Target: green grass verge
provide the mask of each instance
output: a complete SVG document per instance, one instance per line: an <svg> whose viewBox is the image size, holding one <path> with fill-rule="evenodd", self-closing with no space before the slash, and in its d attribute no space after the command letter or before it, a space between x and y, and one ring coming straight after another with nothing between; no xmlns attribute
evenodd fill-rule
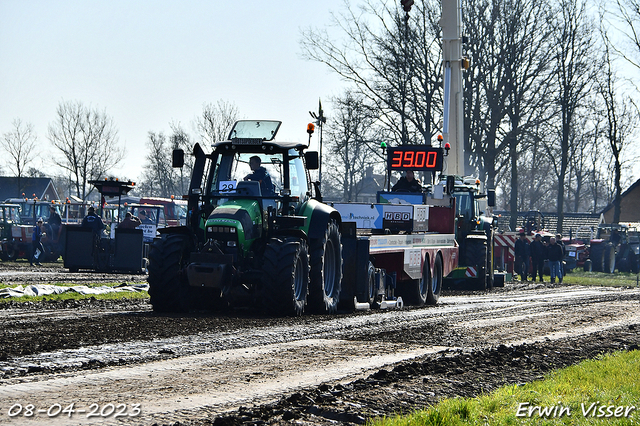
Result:
<svg viewBox="0 0 640 426"><path fill-rule="evenodd" d="M566 284L579 285L604 286L619 286L624 287L637 286L638 282L638 275L629 273L621 273L617 272L613 274L609 274L601 272L586 272L576 269L573 272L566 274L562 281ZM546 281L550 278L544 277Z"/></svg>
<svg viewBox="0 0 640 426"><path fill-rule="evenodd" d="M521 386L514 385L501 388L489 394L469 399L458 398L446 399L429 409L417 412L409 416L379 419L369 423L376 426L397 426L422 425L426 426L463 425L591 425L595 424L634 425L640 424L640 351L620 352L600 357L548 374L544 380L534 382Z"/></svg>

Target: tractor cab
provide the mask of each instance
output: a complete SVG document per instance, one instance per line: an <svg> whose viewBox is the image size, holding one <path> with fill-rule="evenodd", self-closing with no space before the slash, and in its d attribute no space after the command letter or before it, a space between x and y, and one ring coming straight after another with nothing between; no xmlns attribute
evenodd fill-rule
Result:
<svg viewBox="0 0 640 426"><path fill-rule="evenodd" d="M213 241L222 242L221 251L236 251L236 247L247 255L255 240L266 238L279 228L296 228L303 231L309 224L307 218L303 216L303 211L311 196L311 189L307 170L317 163L317 152L303 153L308 144L296 142L277 142L275 138L281 123L280 121L241 120L235 123L230 132L228 140L214 143L212 153L206 156L197 144L193 151L196 158L189 197L190 224L197 234L200 241ZM174 160L183 156L178 149L174 154Z"/></svg>

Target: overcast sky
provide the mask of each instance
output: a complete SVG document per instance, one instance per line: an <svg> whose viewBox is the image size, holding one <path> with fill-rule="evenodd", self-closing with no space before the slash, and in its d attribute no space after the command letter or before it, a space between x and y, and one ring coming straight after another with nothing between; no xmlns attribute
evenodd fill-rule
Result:
<svg viewBox="0 0 640 426"><path fill-rule="evenodd" d="M179 122L192 134L192 123L204 104L222 99L235 104L244 118L283 120L280 139L307 140L306 125L311 119L308 110L317 111L319 97L324 100L340 93L344 84L322 64L301 59L300 29L310 26L323 27L330 21L330 11L340 11L343 0L327 0L318 2L274 0L270 1L187 0L0 0L0 135L12 130L11 121L17 118L34 125L42 149L48 149L47 128L55 118L56 108L63 101L79 101L86 105L103 110L112 117L118 129L120 143L127 147L127 160L114 175L139 181L146 150L147 132L152 131L169 133L169 122ZM44 160L38 167L51 174L59 173Z"/></svg>

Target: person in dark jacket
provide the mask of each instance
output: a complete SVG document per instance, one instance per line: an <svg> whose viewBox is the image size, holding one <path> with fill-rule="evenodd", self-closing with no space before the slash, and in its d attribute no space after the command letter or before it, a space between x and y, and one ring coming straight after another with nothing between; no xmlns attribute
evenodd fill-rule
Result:
<svg viewBox="0 0 640 426"><path fill-rule="evenodd" d="M551 237L550 240L547 253L549 261L551 279L551 283L554 283L557 275L560 284L563 279L562 270L562 263L564 255L562 247L558 244L555 237Z"/></svg>
<svg viewBox="0 0 640 426"><path fill-rule="evenodd" d="M519 235L519 239L515 243L515 248L516 266L521 270L515 271L520 273L522 281L527 281L528 274L529 268L530 246L525 233L522 229Z"/></svg>
<svg viewBox="0 0 640 426"><path fill-rule="evenodd" d="M140 219L132 214L131 212L127 212L124 219L117 225L117 229L134 229L136 228L142 223Z"/></svg>
<svg viewBox="0 0 640 426"><path fill-rule="evenodd" d="M249 160L249 165L252 171L249 175L245 176L244 181L259 181L262 195L272 195L275 193L273 184L270 176L268 172L261 164L261 160L259 156L252 156Z"/></svg>
<svg viewBox="0 0 640 426"><path fill-rule="evenodd" d="M530 245L530 249L532 264L532 280L535 281L537 274L539 277L539 281L543 283L543 271L545 255L545 245L543 244L541 234L537 233L535 236L534 241L532 241Z"/></svg>
<svg viewBox="0 0 640 426"><path fill-rule="evenodd" d="M396 184L392 187L392 191L411 192L422 192L422 187L420 182L414 178L414 173L412 170L408 170L405 172L405 176L401 177Z"/></svg>
<svg viewBox="0 0 640 426"><path fill-rule="evenodd" d="M94 236L100 237L101 233L104 228L104 224L99 216L95 212L95 208L91 206L88 209L88 213L83 220L82 227L87 227L92 229Z"/></svg>
<svg viewBox="0 0 640 426"><path fill-rule="evenodd" d="M44 253L44 248L41 241L43 234L42 227L43 223L43 219L39 218L33 230L32 237L32 255L30 261L30 265L33 266L35 260L38 266L42 266L38 258Z"/></svg>
<svg viewBox="0 0 640 426"><path fill-rule="evenodd" d="M48 224L50 225L52 233L51 237L53 242L57 243L60 237L62 229L62 221L60 216L57 212L55 206L50 206L50 215L48 220Z"/></svg>

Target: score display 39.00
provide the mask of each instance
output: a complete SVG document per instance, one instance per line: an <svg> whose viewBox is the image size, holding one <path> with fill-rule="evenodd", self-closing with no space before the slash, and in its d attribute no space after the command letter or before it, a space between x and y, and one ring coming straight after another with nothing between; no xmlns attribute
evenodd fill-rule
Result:
<svg viewBox="0 0 640 426"><path fill-rule="evenodd" d="M444 149L425 146L416 145L414 146L405 146L388 148L387 164L388 170L395 170L399 171L406 170L440 172L443 168Z"/></svg>

